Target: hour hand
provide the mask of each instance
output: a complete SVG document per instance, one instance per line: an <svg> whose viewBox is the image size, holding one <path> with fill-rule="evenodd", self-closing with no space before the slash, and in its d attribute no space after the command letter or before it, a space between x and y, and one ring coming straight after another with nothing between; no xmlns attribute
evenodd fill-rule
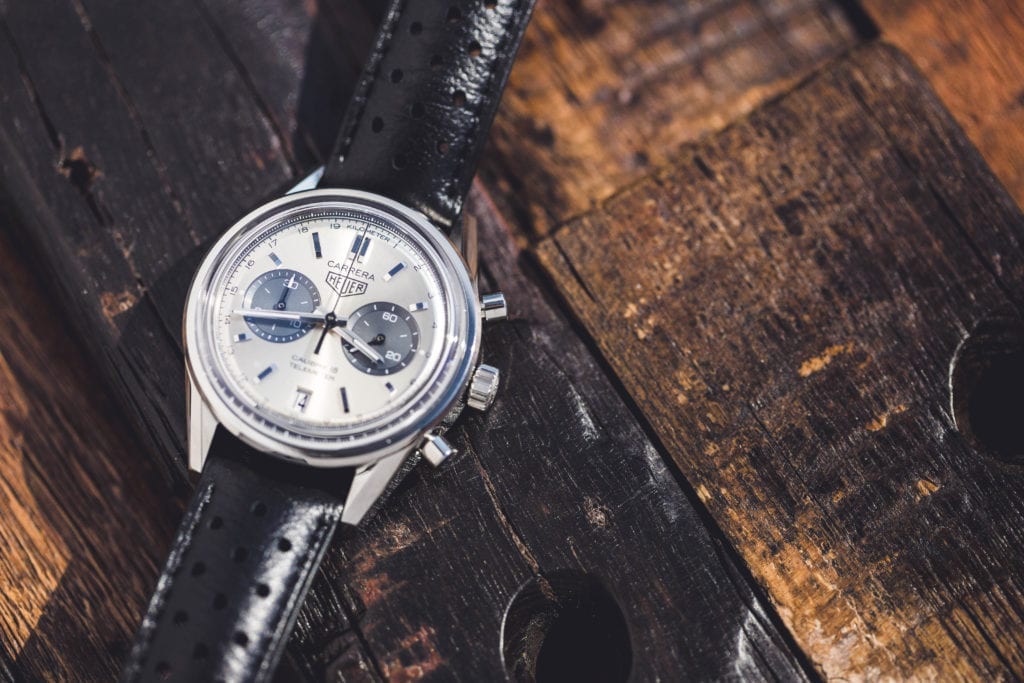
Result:
<svg viewBox="0 0 1024 683"><path fill-rule="evenodd" d="M308 313L288 311L281 311L257 309L234 309L233 314L265 320L282 321L315 324L325 324L325 314L318 314L314 312Z"/></svg>

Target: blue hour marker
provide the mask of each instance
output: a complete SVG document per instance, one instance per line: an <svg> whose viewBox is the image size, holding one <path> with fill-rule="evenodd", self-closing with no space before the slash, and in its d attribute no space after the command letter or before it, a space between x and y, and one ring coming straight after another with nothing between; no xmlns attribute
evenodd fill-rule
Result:
<svg viewBox="0 0 1024 683"><path fill-rule="evenodd" d="M343 408L345 413L349 413L350 411L349 403L346 388L342 387L340 390L340 392L343 404Z"/></svg>
<svg viewBox="0 0 1024 683"><path fill-rule="evenodd" d="M322 251L318 232L312 232L312 238L314 247L315 257L318 258L322 258Z"/></svg>
<svg viewBox="0 0 1024 683"><path fill-rule="evenodd" d="M276 368L276 364L272 364L263 370L257 375L257 380L258 382L263 380L273 372Z"/></svg>
<svg viewBox="0 0 1024 683"><path fill-rule="evenodd" d="M388 281L397 274L405 268L405 264L403 262L399 262L399 263L392 267L383 277L383 281Z"/></svg>
<svg viewBox="0 0 1024 683"><path fill-rule="evenodd" d="M282 264L282 260L274 253L272 251L269 255L270 260L277 266L279 266Z"/></svg>
<svg viewBox="0 0 1024 683"><path fill-rule="evenodd" d="M360 235L355 238L350 252L361 262L367 254L371 242L370 238L364 235Z"/></svg>

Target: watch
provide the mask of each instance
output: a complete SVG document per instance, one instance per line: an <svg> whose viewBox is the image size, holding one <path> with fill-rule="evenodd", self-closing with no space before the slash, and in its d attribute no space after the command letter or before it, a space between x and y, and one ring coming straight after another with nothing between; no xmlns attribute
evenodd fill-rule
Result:
<svg viewBox="0 0 1024 683"><path fill-rule="evenodd" d="M485 410L494 399L499 371L479 363L482 323L505 317L504 296L477 294L474 226L461 220L464 201L534 0L393 0L328 162L284 196L256 208L226 231L199 265L186 301L184 332L188 406L188 466L201 476L132 648L123 677L127 681L264 681L272 677L313 576L339 523L355 526L368 517L410 468L423 458L436 466L454 452L442 435L466 405Z"/></svg>

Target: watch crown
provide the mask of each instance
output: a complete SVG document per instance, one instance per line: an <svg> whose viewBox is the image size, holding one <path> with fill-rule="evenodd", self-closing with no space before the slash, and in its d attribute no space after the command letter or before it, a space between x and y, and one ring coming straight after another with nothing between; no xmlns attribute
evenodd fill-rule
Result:
<svg viewBox="0 0 1024 683"><path fill-rule="evenodd" d="M482 295L480 300L481 313L484 321L493 322L500 321L506 319L508 311L506 298L502 292L496 292Z"/></svg>
<svg viewBox="0 0 1024 683"><path fill-rule="evenodd" d="M429 434L425 436L419 448L420 453L432 466L437 467L450 457L456 454L457 450L445 439L441 435Z"/></svg>
<svg viewBox="0 0 1024 683"><path fill-rule="evenodd" d="M467 400L467 405L479 411L485 411L490 407L496 397L500 375L499 369L485 364L480 364L474 373L469 388Z"/></svg>

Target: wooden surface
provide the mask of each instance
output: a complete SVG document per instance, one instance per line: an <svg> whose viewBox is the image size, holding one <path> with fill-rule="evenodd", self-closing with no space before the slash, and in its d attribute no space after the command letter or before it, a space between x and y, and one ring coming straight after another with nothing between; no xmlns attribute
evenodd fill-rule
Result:
<svg viewBox="0 0 1024 683"><path fill-rule="evenodd" d="M1024 469L978 452L957 435L947 381L955 351L976 326L1003 307L1014 313L1024 301L1024 217L970 148L920 77L893 49L876 44L822 71L801 88L679 156L676 164L641 182L558 232L540 247L544 262L665 447L767 591L802 648L828 678L1012 679L1024 673L1024 587L1019 570L1024 564Z"/></svg>
<svg viewBox="0 0 1024 683"><path fill-rule="evenodd" d="M1019 559L1020 466L980 455L952 429L941 369L975 320L1018 296L1020 220L914 73L886 50L872 49L837 65L829 61L877 32L854 3L795 1L541 1L500 114L471 207L483 234L485 278L511 294L514 322L488 331L485 347L506 378L494 412L465 420L454 435L464 454L444 471L417 471L370 526L332 548L289 649L281 680L487 680L536 670L552 681L568 661L579 678L634 667L634 680L751 678L1020 677L1020 595L1011 563ZM375 2L112 3L49 0L0 5L0 194L7 244L0 244L3 449L0 585L0 670L7 679L109 680L117 669L187 494L179 323L184 289L206 242L247 209L316 163L329 146L381 6ZM1019 161L1010 101L1023 87L1014 8L952 1L866 3L882 34L907 49L1010 189ZM815 73L815 80L696 147L692 146ZM785 274L819 289L765 288ZM610 303L618 329L599 317L594 299ZM555 624L541 653L537 626ZM693 164L697 149L710 177Z"/></svg>
<svg viewBox="0 0 1024 683"><path fill-rule="evenodd" d="M903 49L922 72L1000 180L1019 204L1024 204L1024 49L1024 6L1016 0L933 0L929 2L906 0L864 0L865 8L882 28L884 39Z"/></svg>

